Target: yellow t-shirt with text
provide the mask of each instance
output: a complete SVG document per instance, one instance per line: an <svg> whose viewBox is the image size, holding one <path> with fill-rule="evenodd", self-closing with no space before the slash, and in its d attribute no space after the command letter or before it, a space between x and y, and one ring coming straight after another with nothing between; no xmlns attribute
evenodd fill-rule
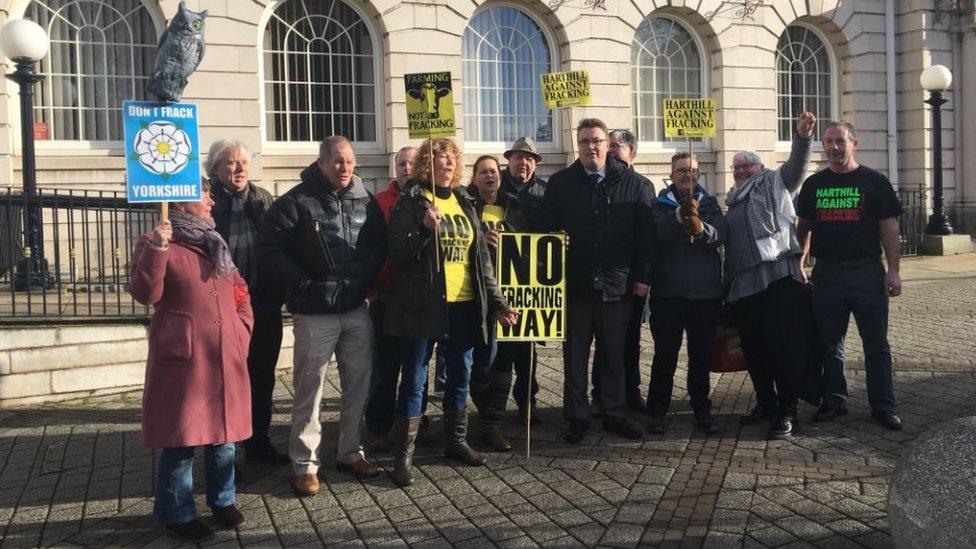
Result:
<svg viewBox="0 0 976 549"><path fill-rule="evenodd" d="M504 230L505 209L503 206L493 205L485 205L482 214L482 221L489 230L500 231Z"/></svg>
<svg viewBox="0 0 976 549"><path fill-rule="evenodd" d="M461 207L456 197L453 193L446 199L437 199L434 203L442 217L439 228L440 252L442 257L446 286L446 296L449 303L474 300L473 282L468 267L470 249L474 242L474 229ZM428 199L432 199L432 195L427 191Z"/></svg>

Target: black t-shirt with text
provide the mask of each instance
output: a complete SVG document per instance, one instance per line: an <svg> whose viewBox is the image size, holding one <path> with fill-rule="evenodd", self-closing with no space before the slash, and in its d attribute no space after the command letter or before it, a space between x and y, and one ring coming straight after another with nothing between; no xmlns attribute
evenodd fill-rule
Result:
<svg viewBox="0 0 976 549"><path fill-rule="evenodd" d="M797 215L807 220L811 233L811 255L821 260L834 261L847 261L881 256L879 220L900 216L903 212L903 208L889 180L882 174L863 165L850 172L838 173L825 169L809 177L804 183L798 199Z"/></svg>

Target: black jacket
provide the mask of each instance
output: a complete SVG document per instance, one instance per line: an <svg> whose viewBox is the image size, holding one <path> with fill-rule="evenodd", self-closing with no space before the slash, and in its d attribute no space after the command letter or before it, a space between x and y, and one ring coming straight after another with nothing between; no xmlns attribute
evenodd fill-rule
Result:
<svg viewBox="0 0 976 549"><path fill-rule="evenodd" d="M287 291L287 308L291 313L312 314L333 314L352 310L364 302L366 290L374 281L385 259L385 235L382 215L375 201L358 177L354 177L348 186L336 192L314 162L301 173L302 182L275 201L259 226L258 260L264 262ZM313 280L301 266L297 236L314 220L319 220L322 238L335 262L334 270L326 278Z"/></svg>
<svg viewBox="0 0 976 549"><path fill-rule="evenodd" d="M279 284L275 282L272 273L264 267L262 262L258 261L258 276L252 276L247 280L252 304L255 314L268 313L279 313L284 301L284 291ZM214 202L211 213L217 230L226 241L229 237L232 194L217 179L212 179L211 197ZM245 211L248 217L253 221L255 228L259 226L265 214L273 203L272 195L267 191L249 182L247 186L247 198L245 202Z"/></svg>
<svg viewBox="0 0 976 549"><path fill-rule="evenodd" d="M550 177L546 191L541 226L544 231L566 231L570 237L567 258L567 293L571 295L614 301L631 294L633 282L649 283L653 252L653 225L650 207L653 198L649 187L638 179L636 173L614 158L608 155L605 178L598 184L594 184L579 160Z"/></svg>
<svg viewBox="0 0 976 549"><path fill-rule="evenodd" d="M507 169L502 172L502 178L499 188L499 202L504 202L506 209L506 221L511 227L513 231L522 232L544 232L541 223L541 213L544 203L547 182L536 175L519 190L516 186L510 173Z"/></svg>
<svg viewBox="0 0 976 549"><path fill-rule="evenodd" d="M388 235L390 258L396 262L397 268L386 299L387 308L384 324L387 334L414 339L442 339L448 337L448 319L445 276L442 255L440 265L436 266L434 234L421 221L431 203L424 194L422 186L412 180L406 187L400 200L392 212ZM474 206L464 192L454 188L453 193L475 231L475 239L470 249L468 267L475 285L475 294L481 313L481 332L487 342L488 331L487 317L507 305L496 283L487 244Z"/></svg>
<svg viewBox="0 0 976 549"><path fill-rule="evenodd" d="M699 203L699 218L714 230L714 239L710 240L707 235L696 237L693 242L683 230L675 215L678 205L673 184L662 191L652 206L656 244L656 253L652 273L651 294L657 297L678 297L688 299L704 299L722 297L722 282L721 259L718 249L725 241L728 231L726 220L715 197L708 194L700 185L696 189L696 199Z"/></svg>

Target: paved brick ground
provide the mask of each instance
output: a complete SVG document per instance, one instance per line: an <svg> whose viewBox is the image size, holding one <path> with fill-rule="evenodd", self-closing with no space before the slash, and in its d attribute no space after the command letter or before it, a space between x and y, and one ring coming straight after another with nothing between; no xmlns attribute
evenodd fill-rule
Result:
<svg viewBox="0 0 976 549"><path fill-rule="evenodd" d="M443 460L438 447L419 447L417 484L399 490L386 476L362 483L333 470L337 388L330 386L323 409L327 424L323 491L316 497L302 500L293 497L286 482L287 469L240 464L239 503L248 520L239 531L221 531L209 545L294 546L528 547L532 546L791 547L890 547L885 510L888 479L897 459L917 435L939 422L976 413L974 366L976 350L976 260L909 262L906 294L892 302L891 335L896 364L896 394L906 430L887 432L867 419L862 352L853 324L848 346L852 390L851 414L831 425L801 423L802 433L789 442L766 442L762 426L739 428L736 418L751 406L752 388L745 374L727 374L713 378L715 407L724 433L708 438L692 432L687 396L679 389L668 433L636 443L604 434L596 426L580 446L560 442L561 360L556 351L544 351L540 372L543 425L533 430L532 461L525 461L521 444L513 454L493 454L488 468L453 467ZM161 532L150 519L154 456L139 444L139 393L0 414L0 546L175 546L179 543ZM282 444L286 438L290 400L285 377L280 385L272 436ZM522 430L513 421L506 428L516 439ZM390 467L388 456L376 456L381 466ZM644 352L645 377L651 354ZM804 404L803 420L813 411ZM205 509L201 494L197 508Z"/></svg>

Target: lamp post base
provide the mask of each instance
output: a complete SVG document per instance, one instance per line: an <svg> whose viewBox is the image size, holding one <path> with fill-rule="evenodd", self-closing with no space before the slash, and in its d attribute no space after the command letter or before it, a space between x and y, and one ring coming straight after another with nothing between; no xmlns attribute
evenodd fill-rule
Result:
<svg viewBox="0 0 976 549"><path fill-rule="evenodd" d="M24 258L16 265L13 283L13 287L15 291L28 291L33 288L51 289L54 285L54 278L46 261L31 257L32 258Z"/></svg>
<svg viewBox="0 0 976 549"><path fill-rule="evenodd" d="M929 217L924 233L926 235L940 236L953 235L953 229L947 217L944 213L932 213Z"/></svg>

